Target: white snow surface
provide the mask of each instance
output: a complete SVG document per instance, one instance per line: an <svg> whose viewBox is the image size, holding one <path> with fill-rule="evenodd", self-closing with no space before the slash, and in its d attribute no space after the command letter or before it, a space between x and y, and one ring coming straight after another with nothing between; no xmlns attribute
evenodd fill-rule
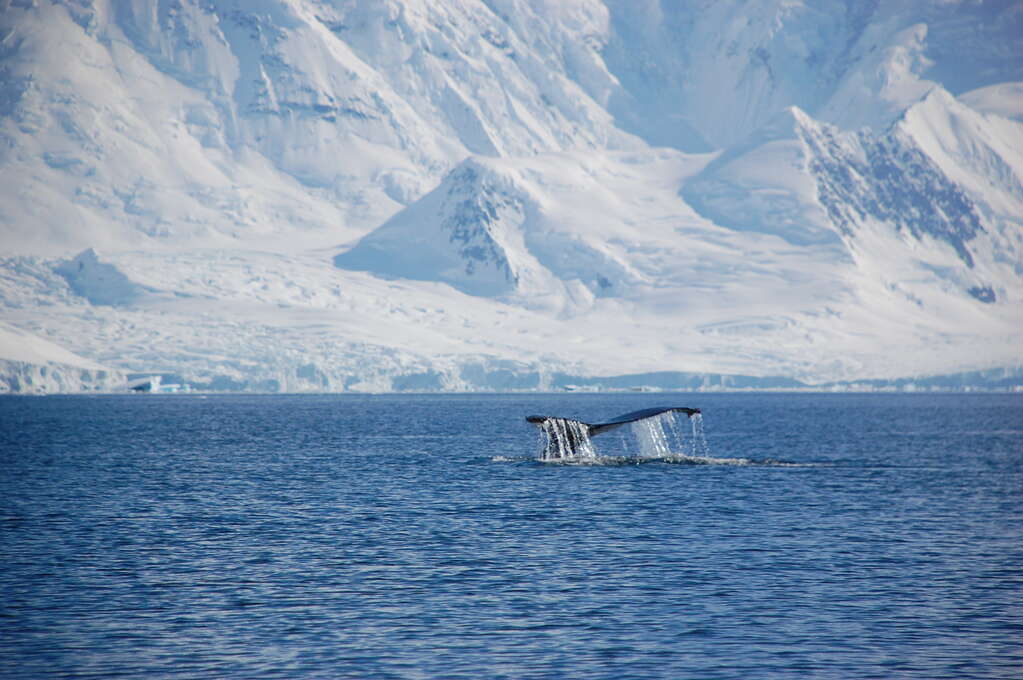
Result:
<svg viewBox="0 0 1023 680"><path fill-rule="evenodd" d="M811 383L934 375L1023 365L1023 6L1019 2L730 0L703 4L625 0L160 0L0 0L0 357L12 391L92 390L127 372L160 373L214 389L320 391L418 389L543 389L559 376L606 376L664 371L791 378ZM37 367L59 365L85 372L86 379L47 380Z"/></svg>
<svg viewBox="0 0 1023 680"><path fill-rule="evenodd" d="M124 373L101 365L94 361L77 355L50 341L16 327L0 322L0 393L26 393L39 394L68 392L123 390L126 378Z"/></svg>
<svg viewBox="0 0 1023 680"><path fill-rule="evenodd" d="M37 364L54 364L90 370L108 370L96 362L74 354L60 346L23 330L4 324L0 324L0 360Z"/></svg>

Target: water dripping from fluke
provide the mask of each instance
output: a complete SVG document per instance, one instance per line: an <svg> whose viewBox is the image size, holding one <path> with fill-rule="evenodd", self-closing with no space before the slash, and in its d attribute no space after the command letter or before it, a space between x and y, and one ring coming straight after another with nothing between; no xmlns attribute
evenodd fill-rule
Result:
<svg viewBox="0 0 1023 680"><path fill-rule="evenodd" d="M539 432L537 459L543 462L598 464L627 464L657 461L702 464L713 463L703 429L702 413L699 409L686 407L656 407L623 414L605 422L593 424L574 419L550 416L528 416L526 420L537 427ZM635 443L625 455L609 456L601 455L595 446L592 437L606 432L622 428L628 424L632 437L623 437L623 441L631 439ZM687 429L679 416L684 415L691 425Z"/></svg>

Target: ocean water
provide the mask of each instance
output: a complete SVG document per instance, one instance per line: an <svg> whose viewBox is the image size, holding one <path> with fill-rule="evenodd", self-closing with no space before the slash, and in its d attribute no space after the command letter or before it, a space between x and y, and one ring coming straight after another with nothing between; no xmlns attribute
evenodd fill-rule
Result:
<svg viewBox="0 0 1023 680"><path fill-rule="evenodd" d="M522 395L310 396L128 396L0 398L0 678L14 678L1023 678L1023 395L609 394ZM593 438L599 457L585 464L539 463L536 431L523 418L535 412L598 421L632 410L662 405L702 407L707 450L640 461L625 437L610 433Z"/></svg>

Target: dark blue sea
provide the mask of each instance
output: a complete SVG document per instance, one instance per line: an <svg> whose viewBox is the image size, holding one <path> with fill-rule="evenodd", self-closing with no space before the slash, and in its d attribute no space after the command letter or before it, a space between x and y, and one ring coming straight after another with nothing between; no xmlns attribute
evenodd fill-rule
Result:
<svg viewBox="0 0 1023 680"><path fill-rule="evenodd" d="M600 678L609 680L667 678L1023 678L1023 394L640 394L279 396L180 395L0 397L0 678ZM523 418L534 413L598 420L661 404L701 407L707 448L704 456L638 459L611 438L607 455L585 464L539 463L536 431Z"/></svg>

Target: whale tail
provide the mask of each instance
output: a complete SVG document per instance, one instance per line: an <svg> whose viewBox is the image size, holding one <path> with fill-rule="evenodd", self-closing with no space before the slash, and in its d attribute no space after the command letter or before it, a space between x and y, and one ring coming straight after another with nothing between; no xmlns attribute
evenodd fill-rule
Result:
<svg viewBox="0 0 1023 680"><path fill-rule="evenodd" d="M544 459L557 459L576 456L582 453L593 453L590 437L615 429L624 425L656 417L668 412L681 412L690 417L700 413L700 409L685 407L655 407L623 414L605 422L593 424L570 418L536 415L527 416L525 420L541 429L547 437L547 441L544 453Z"/></svg>

